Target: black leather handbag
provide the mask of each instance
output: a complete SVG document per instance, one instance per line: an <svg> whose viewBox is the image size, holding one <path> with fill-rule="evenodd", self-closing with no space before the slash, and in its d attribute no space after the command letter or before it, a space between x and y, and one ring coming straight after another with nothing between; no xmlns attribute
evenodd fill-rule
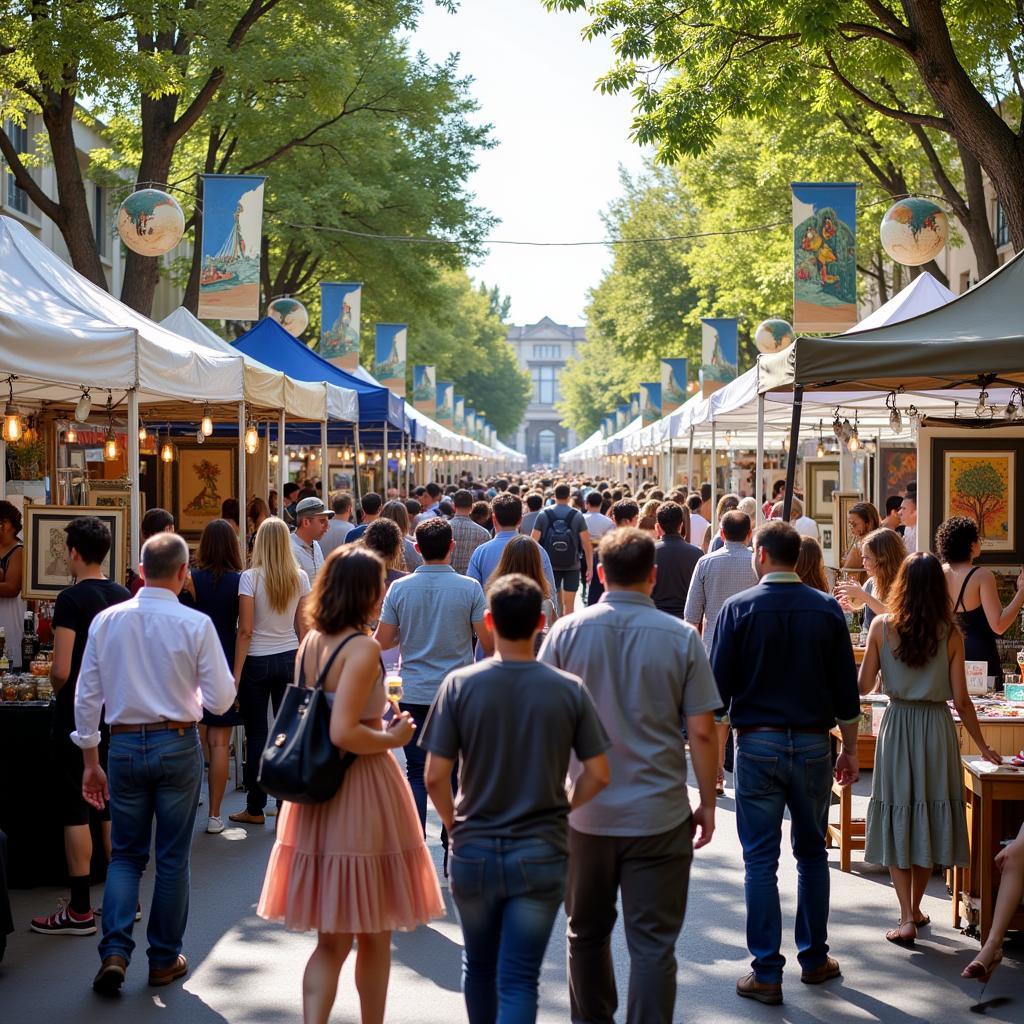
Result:
<svg viewBox="0 0 1024 1024"><path fill-rule="evenodd" d="M312 688L306 687L304 659L300 650L299 682L287 687L261 758L258 779L260 785L272 798L303 804L328 802L338 791L348 768L356 758L355 754L342 751L332 743L330 736L331 703L323 688L323 682L335 659L343 647L358 634L353 634L341 642L332 653Z"/></svg>

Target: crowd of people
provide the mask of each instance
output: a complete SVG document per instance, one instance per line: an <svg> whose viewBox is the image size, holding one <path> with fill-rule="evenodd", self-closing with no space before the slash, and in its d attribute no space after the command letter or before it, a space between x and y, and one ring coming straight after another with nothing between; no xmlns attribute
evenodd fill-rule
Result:
<svg viewBox="0 0 1024 1024"><path fill-rule="evenodd" d="M1024 606L1024 572L1011 604L1002 608L991 570L971 566L981 549L973 521L954 517L938 528L935 555L917 550L915 493L887 500L885 518L867 501L852 507L845 579L830 587L814 522L795 498L786 523L780 488L764 501L725 493L711 509L711 491L536 476L418 487L410 494L323 495L311 480L249 502L250 551L238 544L237 502L206 526L194 556L160 508L146 513L140 577L129 590L101 576L111 536L102 522L85 517L67 528L68 557L76 582L56 600L53 680L71 899L31 925L39 933L89 935L98 929L89 888L90 818L101 815L109 847L95 990L109 995L122 986L134 951L140 877L155 843L156 878L147 928L150 985L165 985L184 975L189 856L207 762L207 834L221 833L232 730L244 726L246 807L228 818L252 827L277 814L275 841L258 904L259 916L318 936L302 985L305 1022L327 1022L342 966L354 946L362 1021L383 1021L390 966L390 935L444 914L441 886L449 883L463 933L463 991L471 1023L535 1020L541 964L559 906L567 913L568 981L572 1020L611 1021L619 1004L609 947L620 901L630 960L627 1020L671 1022L676 993L676 952L695 852L714 840L716 801L732 771L739 838L743 851L750 972L736 982L737 995L771 1005L783 1002L782 917L777 874L786 811L799 880L795 928L801 982L821 985L842 973L828 945L829 875L825 836L832 782L855 783L860 696L879 689L891 698L879 736L867 822L867 859L889 868L900 913L888 941L908 947L928 921L920 902L934 867L967 864L967 834L958 748L949 701L986 759L1000 761L984 740L966 689L964 657L991 661L998 636ZM287 686L321 686L331 703L330 740L355 758L334 798L321 803L271 803L260 784L260 759ZM1001 960L1001 943L1024 881L1024 830L998 857L1002 880L992 933L964 975L986 979ZM425 844L428 800L443 822L440 879ZM868 645L858 673L846 619L863 608ZM0 507L0 561L12 555ZM384 688L387 673L400 673L400 697ZM699 796L691 809L686 784L689 764Z"/></svg>

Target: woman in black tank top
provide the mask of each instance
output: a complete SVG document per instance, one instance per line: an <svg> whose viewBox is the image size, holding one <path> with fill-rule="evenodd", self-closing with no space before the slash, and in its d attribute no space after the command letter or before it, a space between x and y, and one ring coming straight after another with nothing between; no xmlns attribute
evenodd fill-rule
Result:
<svg viewBox="0 0 1024 1024"><path fill-rule="evenodd" d="M981 552L981 544L977 524L967 517L952 517L940 525L936 534L936 548L944 564L944 572L956 622L964 638L966 661L986 661L988 667L987 674L995 676L997 687L1001 685L1002 671L996 638L1006 631L1024 606L1024 570L1017 577L1017 592L1005 609L1001 606L995 576L989 568L971 565ZM977 591L971 584L973 580L977 585Z"/></svg>

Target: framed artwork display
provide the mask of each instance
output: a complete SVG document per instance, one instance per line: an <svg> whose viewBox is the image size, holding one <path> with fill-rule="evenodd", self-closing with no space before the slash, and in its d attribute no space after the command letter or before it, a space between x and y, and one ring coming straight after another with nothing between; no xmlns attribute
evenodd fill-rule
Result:
<svg viewBox="0 0 1024 1024"><path fill-rule="evenodd" d="M72 520L82 516L94 516L106 523L111 532L111 549L103 564L103 573L111 579L123 583L126 577L128 550L128 507L101 506L39 505L29 503L23 508L25 549L22 594L27 599L53 600L59 593L73 582L67 565L65 528Z"/></svg>
<svg viewBox="0 0 1024 1024"><path fill-rule="evenodd" d="M130 481L126 479L94 479L88 481L87 490L89 504L99 507L109 506L114 507L130 507Z"/></svg>
<svg viewBox="0 0 1024 1024"><path fill-rule="evenodd" d="M917 449L912 447L900 447L881 445L878 452L879 475L878 506L880 510L884 510L886 499L891 496L905 494L909 484L915 483L917 478L918 458Z"/></svg>
<svg viewBox="0 0 1024 1024"><path fill-rule="evenodd" d="M804 459L805 509L807 515L818 523L831 524L833 519L833 493L838 490L840 471L838 459Z"/></svg>
<svg viewBox="0 0 1024 1024"><path fill-rule="evenodd" d="M330 482L330 493L340 492L345 491L352 492L353 488L354 476L351 468L337 465L329 466L328 478Z"/></svg>
<svg viewBox="0 0 1024 1024"><path fill-rule="evenodd" d="M197 539L208 522L221 516L222 501L232 496L237 476L237 448L207 444L200 447L178 449L178 455L174 465L174 513L177 529L187 539Z"/></svg>
<svg viewBox="0 0 1024 1024"><path fill-rule="evenodd" d="M1017 476L1024 464L1024 440L1003 435L987 438L933 437L931 455L932 498L931 535L940 522L952 516L965 516L977 522L981 546L978 563L1000 564L1024 562L1024 507L1016 490Z"/></svg>

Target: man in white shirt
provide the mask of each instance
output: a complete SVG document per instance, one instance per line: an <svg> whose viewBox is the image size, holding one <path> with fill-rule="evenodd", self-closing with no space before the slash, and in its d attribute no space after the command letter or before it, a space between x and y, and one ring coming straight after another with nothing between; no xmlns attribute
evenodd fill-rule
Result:
<svg viewBox="0 0 1024 1024"><path fill-rule="evenodd" d="M819 540L819 531L817 522L804 514L804 507L800 499L794 495L791 503L790 522L800 535ZM772 519L781 519L784 511L784 501L779 501L772 507Z"/></svg>
<svg viewBox="0 0 1024 1024"><path fill-rule="evenodd" d="M205 706L218 715L228 711L236 697L234 683L211 618L177 601L188 570L188 547L179 535L164 532L148 540L141 551L144 586L133 599L100 612L91 625L76 688L74 742L84 751L83 798L100 811L109 799L112 825L112 850L104 894L100 954L102 963L92 985L96 991L111 995L121 987L135 945L132 936L141 876L149 857L156 817L156 882L147 929L150 986L165 985L187 974L188 963L181 951L188 910L190 848L203 775L203 760L196 727ZM110 729L109 782L98 758L101 713Z"/></svg>
<svg viewBox="0 0 1024 1024"><path fill-rule="evenodd" d="M615 528L615 523L600 511L603 501L602 493L593 489L587 494L586 499L587 510L584 514L591 540L595 545L604 534Z"/></svg>
<svg viewBox="0 0 1024 1024"><path fill-rule="evenodd" d="M345 492L335 496L332 503L334 517L329 520L327 530L319 540L321 550L325 558L336 548L346 543L347 536L354 526L351 521L351 517L353 510L353 500L351 494Z"/></svg>
<svg viewBox="0 0 1024 1024"><path fill-rule="evenodd" d="M322 500L315 497L306 497L297 504L295 514L296 527L291 536L292 547L299 565L306 572L311 584L324 561L324 555L319 542L327 530L329 521L335 516L335 512L327 509Z"/></svg>
<svg viewBox="0 0 1024 1024"><path fill-rule="evenodd" d="M687 499L686 505L689 511L689 534L685 539L696 546L703 548L704 541L710 522L701 512L702 502L700 493L693 493Z"/></svg>

